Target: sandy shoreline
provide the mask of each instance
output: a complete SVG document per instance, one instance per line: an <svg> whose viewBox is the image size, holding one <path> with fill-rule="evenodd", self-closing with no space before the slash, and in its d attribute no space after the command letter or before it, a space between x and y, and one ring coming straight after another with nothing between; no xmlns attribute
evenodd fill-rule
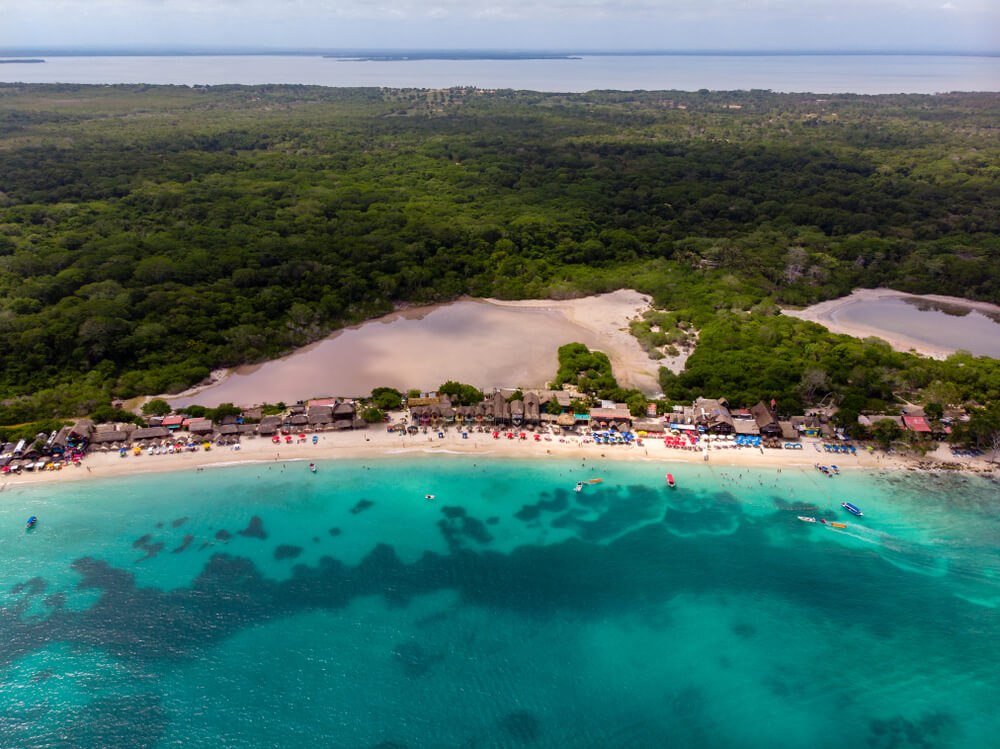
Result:
<svg viewBox="0 0 1000 749"><path fill-rule="evenodd" d="M856 289L850 295L822 302L801 310L791 309L782 309L782 314L821 324L833 333L862 338L874 336L887 342L895 350L905 352L912 350L929 357L943 359L955 352L955 348L935 347L927 342L873 326L867 326L838 319L837 313L847 306L859 302L871 302L890 299L914 299L966 308L1000 315L1000 306L943 295L917 295L885 288Z"/></svg>
<svg viewBox="0 0 1000 749"><path fill-rule="evenodd" d="M343 459L377 459L430 456L475 456L485 459L604 459L663 463L666 473L672 465L705 463L701 451L667 448L661 439L645 439L643 445L630 447L579 443L579 436L560 443L556 436L536 442L530 432L527 440L493 439L490 433L470 433L467 440L453 430L447 430L443 439L429 433L410 436L372 430L322 433L314 446L311 433L301 442L274 444L267 438L256 437L244 440L238 451L225 447L172 454L119 457L117 452L90 453L79 466L17 476L5 475L0 481L5 491L20 486L105 479L124 476L225 467L237 464L307 462ZM859 449L856 456L832 455L816 450L811 443L804 443L802 451L747 448L711 449L709 460L710 465L768 468L811 468L817 463L825 464L836 463L841 470L916 468L917 460ZM966 470L989 471L994 468L982 458L962 461ZM935 456L939 462L953 460L945 451Z"/></svg>

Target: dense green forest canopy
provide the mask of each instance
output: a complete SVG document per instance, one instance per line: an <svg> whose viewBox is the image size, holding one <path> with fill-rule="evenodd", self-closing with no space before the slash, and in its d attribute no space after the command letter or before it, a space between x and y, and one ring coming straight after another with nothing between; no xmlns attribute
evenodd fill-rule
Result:
<svg viewBox="0 0 1000 749"><path fill-rule="evenodd" d="M772 311L775 303L802 305L875 284L1000 302L1000 98L995 94L877 96L712 92L545 94L515 91L354 89L284 86L151 87L4 84L0 97L0 424L90 411L115 396L175 392L204 378L212 368L271 357L347 324L390 310L395 301L434 302L465 294L507 297L565 296L630 286L651 293L685 330L724 325L729 314ZM688 394L702 382L693 375L670 386Z"/></svg>

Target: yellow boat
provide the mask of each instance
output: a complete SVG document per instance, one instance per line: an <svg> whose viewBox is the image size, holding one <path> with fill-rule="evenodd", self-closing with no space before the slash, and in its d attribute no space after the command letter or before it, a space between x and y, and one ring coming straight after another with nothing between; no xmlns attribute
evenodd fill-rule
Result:
<svg viewBox="0 0 1000 749"><path fill-rule="evenodd" d="M831 522L830 525L835 528L847 528L846 524Z"/></svg>

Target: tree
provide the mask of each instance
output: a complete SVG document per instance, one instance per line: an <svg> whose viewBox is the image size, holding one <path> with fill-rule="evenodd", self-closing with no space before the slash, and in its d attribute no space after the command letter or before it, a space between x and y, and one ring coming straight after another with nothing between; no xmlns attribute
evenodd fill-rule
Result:
<svg viewBox="0 0 1000 749"><path fill-rule="evenodd" d="M164 399L153 399L143 405L141 409L144 415L164 416L172 412L172 408Z"/></svg>
<svg viewBox="0 0 1000 749"><path fill-rule="evenodd" d="M223 403L215 408L206 410L204 417L213 421L217 421L227 416L238 416L242 414L242 409L233 405L232 403Z"/></svg>
<svg viewBox="0 0 1000 749"><path fill-rule="evenodd" d="M562 413L562 408L558 400L554 397L546 404L546 412L551 415L558 415Z"/></svg>
<svg viewBox="0 0 1000 749"><path fill-rule="evenodd" d="M391 410L400 408L402 403L402 394L394 388L386 387L380 387L372 390L371 399L374 405L383 410Z"/></svg>
<svg viewBox="0 0 1000 749"><path fill-rule="evenodd" d="M452 381L447 381L438 388L438 393L448 395L453 405L469 406L481 402L484 398L483 393L473 386Z"/></svg>
<svg viewBox="0 0 1000 749"><path fill-rule="evenodd" d="M418 398L421 396L421 391L418 389L409 389L407 392L407 399Z"/></svg>
<svg viewBox="0 0 1000 749"><path fill-rule="evenodd" d="M882 419L875 422L872 427L871 431L873 439L884 449L887 449L893 441L898 439L901 433L900 427L891 419Z"/></svg>
<svg viewBox="0 0 1000 749"><path fill-rule="evenodd" d="M518 400L523 400L524 396L522 390L519 388L513 392L506 400L509 403Z"/></svg>
<svg viewBox="0 0 1000 749"><path fill-rule="evenodd" d="M641 417L645 416L648 402L644 395L640 392L637 392L630 395L625 401L629 408L630 413L634 417Z"/></svg>
<svg viewBox="0 0 1000 749"><path fill-rule="evenodd" d="M1000 403L996 403L984 408L976 408L971 411L969 421L959 424L957 435L958 439L975 444L977 448L985 448L991 450L991 461L996 463L997 455L1000 451Z"/></svg>
<svg viewBox="0 0 1000 749"><path fill-rule="evenodd" d="M183 408L183 413L187 416L193 418L204 418L208 410L206 407L194 404L193 404Z"/></svg>
<svg viewBox="0 0 1000 749"><path fill-rule="evenodd" d="M940 420L943 416L944 410L942 404L937 402L930 402L925 405L924 411L927 416L933 420Z"/></svg>
<svg viewBox="0 0 1000 749"><path fill-rule="evenodd" d="M384 417L384 412L380 409L374 406L370 406L363 409L360 413L361 418L368 423L378 423L383 421Z"/></svg>

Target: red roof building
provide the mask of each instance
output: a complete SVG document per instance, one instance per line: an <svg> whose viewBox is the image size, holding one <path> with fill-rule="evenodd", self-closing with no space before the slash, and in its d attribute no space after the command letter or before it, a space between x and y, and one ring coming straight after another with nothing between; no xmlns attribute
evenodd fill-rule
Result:
<svg viewBox="0 0 1000 749"><path fill-rule="evenodd" d="M176 428L181 426L185 420L184 416L178 415L164 417L161 423L161 426L172 428Z"/></svg>
<svg viewBox="0 0 1000 749"><path fill-rule="evenodd" d="M902 418L905 427L909 430L920 433L931 433L932 430L923 416L903 415Z"/></svg>

